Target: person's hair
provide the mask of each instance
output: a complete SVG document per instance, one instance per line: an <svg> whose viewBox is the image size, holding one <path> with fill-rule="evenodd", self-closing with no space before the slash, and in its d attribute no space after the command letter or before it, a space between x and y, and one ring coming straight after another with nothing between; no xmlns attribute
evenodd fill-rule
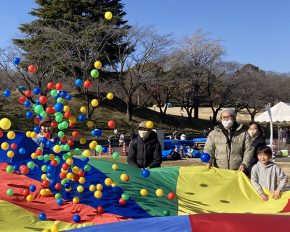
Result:
<svg viewBox="0 0 290 232"><path fill-rule="evenodd" d="M258 130L259 135L257 136L263 138L264 138L264 132L260 124L256 122L251 122L249 125L249 129L251 125L256 125Z"/></svg>
<svg viewBox="0 0 290 232"><path fill-rule="evenodd" d="M272 157L272 149L270 147L266 146L262 146L258 147L257 151L257 155L258 155L262 153L268 155L270 157Z"/></svg>

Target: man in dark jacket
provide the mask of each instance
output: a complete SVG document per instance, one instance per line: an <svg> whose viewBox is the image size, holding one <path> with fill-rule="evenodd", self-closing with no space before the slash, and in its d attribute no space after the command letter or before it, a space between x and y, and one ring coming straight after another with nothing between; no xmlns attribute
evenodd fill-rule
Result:
<svg viewBox="0 0 290 232"><path fill-rule="evenodd" d="M128 164L138 168L149 168L160 167L161 165L162 159L161 150L161 146L158 140L157 134L149 128L146 127L146 121L144 121L139 124L138 131L138 137L132 140L132 141L129 146L129 148L127 160Z"/></svg>

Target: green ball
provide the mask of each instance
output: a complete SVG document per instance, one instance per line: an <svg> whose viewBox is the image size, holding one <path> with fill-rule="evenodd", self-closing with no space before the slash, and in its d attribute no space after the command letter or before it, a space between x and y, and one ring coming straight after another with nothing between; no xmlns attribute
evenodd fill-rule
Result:
<svg viewBox="0 0 290 232"><path fill-rule="evenodd" d="M60 157L58 156L56 156L55 155L54 160L56 160L59 165L60 162Z"/></svg>
<svg viewBox="0 0 290 232"><path fill-rule="evenodd" d="M63 160L67 160L69 157L70 156L66 153L64 154L63 154L62 158Z"/></svg>
<svg viewBox="0 0 290 232"><path fill-rule="evenodd" d="M41 172L46 172L47 165L42 165L41 170L43 171Z"/></svg>
<svg viewBox="0 0 290 232"><path fill-rule="evenodd" d="M50 91L50 95L53 97L55 97L57 94L57 90L54 89Z"/></svg>
<svg viewBox="0 0 290 232"><path fill-rule="evenodd" d="M67 153L69 158L73 158L73 154L70 152Z"/></svg>
<svg viewBox="0 0 290 232"><path fill-rule="evenodd" d="M55 195L55 199L59 199L63 197L62 196L61 193L56 193Z"/></svg>
<svg viewBox="0 0 290 232"><path fill-rule="evenodd" d="M127 193L123 193L121 196L121 198L127 201L129 199L129 195Z"/></svg>
<svg viewBox="0 0 290 232"><path fill-rule="evenodd" d="M57 103L61 103L64 104L64 99L60 97L58 98L57 99Z"/></svg>
<svg viewBox="0 0 290 232"><path fill-rule="evenodd" d="M95 149L97 151L95 152L99 152L98 153L102 151L102 146L101 145L97 145Z"/></svg>
<svg viewBox="0 0 290 232"><path fill-rule="evenodd" d="M64 150L65 151L69 151L70 150L70 146L67 144L66 144L63 146Z"/></svg>
<svg viewBox="0 0 290 232"><path fill-rule="evenodd" d="M170 211L168 210L163 210L163 215L166 216L170 216Z"/></svg>
<svg viewBox="0 0 290 232"><path fill-rule="evenodd" d="M78 156L81 154L81 150L79 148L75 148L77 149L74 149L74 154Z"/></svg>
<svg viewBox="0 0 290 232"><path fill-rule="evenodd" d="M64 121L61 123L63 128L66 129L67 129L69 125L67 121Z"/></svg>
<svg viewBox="0 0 290 232"><path fill-rule="evenodd" d="M91 167L90 165L86 164L84 167L84 169L86 172L90 171Z"/></svg>
<svg viewBox="0 0 290 232"><path fill-rule="evenodd" d="M42 118L45 118L47 115L48 114L44 111L43 110L40 114Z"/></svg>
<svg viewBox="0 0 290 232"><path fill-rule="evenodd" d="M7 189L6 193L8 196L12 196L14 193L13 189Z"/></svg>
<svg viewBox="0 0 290 232"><path fill-rule="evenodd" d="M114 152L112 155L113 160L114 159L118 159L120 155L119 152Z"/></svg>
<svg viewBox="0 0 290 232"><path fill-rule="evenodd" d="M99 71L96 69L92 69L90 73L91 77L93 78L97 78L99 75Z"/></svg>
<svg viewBox="0 0 290 232"><path fill-rule="evenodd" d="M36 105L34 109L34 110L37 114L41 114L44 110L42 105Z"/></svg>
<svg viewBox="0 0 290 232"><path fill-rule="evenodd" d="M45 154L47 155L44 155L44 161L49 161L50 160L49 155Z"/></svg>
<svg viewBox="0 0 290 232"><path fill-rule="evenodd" d="M55 121L59 123L60 122L63 120L63 117L59 115L58 114L55 118ZM58 123L58 128L61 127L62 128L60 123L59 125Z"/></svg>
<svg viewBox="0 0 290 232"><path fill-rule="evenodd" d="M60 131L59 130L58 135L59 138L63 138L65 135L66 134L62 131Z"/></svg>
<svg viewBox="0 0 290 232"><path fill-rule="evenodd" d="M6 172L12 174L14 171L14 167L10 165L9 164L6 168Z"/></svg>
<svg viewBox="0 0 290 232"><path fill-rule="evenodd" d="M33 161L29 161L27 164L27 167L31 169L35 166L35 163Z"/></svg>
<svg viewBox="0 0 290 232"><path fill-rule="evenodd" d="M36 158L39 160L43 160L44 156L43 158L43 155L41 155Z"/></svg>

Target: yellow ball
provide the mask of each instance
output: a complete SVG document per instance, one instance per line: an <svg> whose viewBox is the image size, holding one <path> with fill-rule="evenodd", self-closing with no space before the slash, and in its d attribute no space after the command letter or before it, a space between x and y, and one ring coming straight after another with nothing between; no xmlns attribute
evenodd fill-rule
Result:
<svg viewBox="0 0 290 232"><path fill-rule="evenodd" d="M33 132L30 133L30 137L32 138L36 138L37 137L37 133L33 131Z"/></svg>
<svg viewBox="0 0 290 232"><path fill-rule="evenodd" d="M69 122L74 124L75 122L76 124L76 120L77 121L75 117L70 117L69 120Z"/></svg>
<svg viewBox="0 0 290 232"><path fill-rule="evenodd" d="M93 99L91 102L91 104L93 107L97 107L99 105L99 101L97 99Z"/></svg>
<svg viewBox="0 0 290 232"><path fill-rule="evenodd" d="M113 181L111 186L114 187L118 185L114 182Z"/></svg>
<svg viewBox="0 0 290 232"><path fill-rule="evenodd" d="M26 201L30 202L33 201L33 196L30 194L26 196Z"/></svg>
<svg viewBox="0 0 290 232"><path fill-rule="evenodd" d="M146 122L146 126L148 129L152 129L154 125L152 121L148 121Z"/></svg>
<svg viewBox="0 0 290 232"><path fill-rule="evenodd" d="M57 224L53 224L50 229L51 231L52 232L59 232L58 225Z"/></svg>
<svg viewBox="0 0 290 232"><path fill-rule="evenodd" d="M72 175L74 174L70 172L66 174L66 178L70 180L73 180L74 175Z"/></svg>
<svg viewBox="0 0 290 232"><path fill-rule="evenodd" d="M149 194L147 189L141 189L140 191L140 195L144 197L145 197Z"/></svg>
<svg viewBox="0 0 290 232"><path fill-rule="evenodd" d="M112 179L110 178L106 178L104 182L106 184L104 185L111 186L112 182Z"/></svg>
<svg viewBox="0 0 290 232"><path fill-rule="evenodd" d="M66 105L65 105L63 109L64 112L69 112L70 110L70 106Z"/></svg>
<svg viewBox="0 0 290 232"><path fill-rule="evenodd" d="M9 148L9 144L7 142L3 142L1 145L1 149L6 150Z"/></svg>
<svg viewBox="0 0 290 232"><path fill-rule="evenodd" d="M97 190L100 191L103 189L103 185L101 184L97 184L96 187Z"/></svg>
<svg viewBox="0 0 290 232"><path fill-rule="evenodd" d="M91 149L95 149L98 143L96 141L92 141L89 145L90 150Z"/></svg>
<svg viewBox="0 0 290 232"><path fill-rule="evenodd" d="M94 122L90 120L90 121L87 122L87 126L90 128L94 126Z"/></svg>
<svg viewBox="0 0 290 232"><path fill-rule="evenodd" d="M75 166L72 168L72 172L75 174L78 174L80 170L81 169L77 166Z"/></svg>
<svg viewBox="0 0 290 232"><path fill-rule="evenodd" d="M113 93L109 92L109 94L108 92L106 96L108 100L112 100L114 96L113 97Z"/></svg>
<svg viewBox="0 0 290 232"><path fill-rule="evenodd" d="M38 157L36 153L32 152L34 153L31 153L31 157L32 159L36 159Z"/></svg>
<svg viewBox="0 0 290 232"><path fill-rule="evenodd" d="M111 12L109 11L105 12L105 15L104 16L106 20L111 20L113 16Z"/></svg>
<svg viewBox="0 0 290 232"><path fill-rule="evenodd" d="M84 150L82 153L82 154L84 157L88 157L91 156L91 152L88 150Z"/></svg>
<svg viewBox="0 0 290 232"><path fill-rule="evenodd" d="M55 157L54 154L49 154L49 160L54 160Z"/></svg>
<svg viewBox="0 0 290 232"><path fill-rule="evenodd" d="M120 178L123 182L125 182L129 181L129 176L126 174L122 174L121 173Z"/></svg>
<svg viewBox="0 0 290 232"><path fill-rule="evenodd" d="M101 198L102 196L102 192L98 190L94 192L94 196L97 198Z"/></svg>
<svg viewBox="0 0 290 232"><path fill-rule="evenodd" d="M86 145L86 139L84 138L80 138L80 144L84 145L85 143Z"/></svg>
<svg viewBox="0 0 290 232"><path fill-rule="evenodd" d="M79 198L77 197L73 197L73 203L77 204L78 202L79 204Z"/></svg>
<svg viewBox="0 0 290 232"><path fill-rule="evenodd" d="M85 114L87 111L86 107L82 106L80 109L80 112Z"/></svg>
<svg viewBox="0 0 290 232"><path fill-rule="evenodd" d="M26 137L30 138L31 136L31 131L27 131L26 133Z"/></svg>
<svg viewBox="0 0 290 232"><path fill-rule="evenodd" d="M73 163L73 159L72 158L68 158L66 161L66 162L68 165L72 165Z"/></svg>
<svg viewBox="0 0 290 232"><path fill-rule="evenodd" d="M80 176L79 181L80 184L84 184L86 181L87 180L83 177L81 177Z"/></svg>
<svg viewBox="0 0 290 232"><path fill-rule="evenodd" d="M77 191L80 192L80 193L84 191L84 187L80 185L78 186L77 187Z"/></svg>
<svg viewBox="0 0 290 232"><path fill-rule="evenodd" d="M45 189L41 189L39 193L40 193L41 196L45 196L46 194L46 193Z"/></svg>
<svg viewBox="0 0 290 232"><path fill-rule="evenodd" d="M156 193L156 196L161 197L164 195L164 191L161 189L157 189L155 193Z"/></svg>
<svg viewBox="0 0 290 232"><path fill-rule="evenodd" d="M46 174L42 174L41 177L42 180L46 180L47 178Z"/></svg>
<svg viewBox="0 0 290 232"><path fill-rule="evenodd" d="M11 125L11 121L7 118L2 118L0 121L0 128L4 129L2 130L6 130L10 129Z"/></svg>
<svg viewBox="0 0 290 232"><path fill-rule="evenodd" d="M7 154L8 159L9 158L13 158L14 156L14 152L12 151L8 151Z"/></svg>
<svg viewBox="0 0 290 232"><path fill-rule="evenodd" d="M102 63L99 61L95 61L94 66L96 69L100 69L102 67Z"/></svg>
<svg viewBox="0 0 290 232"><path fill-rule="evenodd" d="M61 147L59 145L55 145L53 148L53 151L56 153L60 153L61 151Z"/></svg>
<svg viewBox="0 0 290 232"><path fill-rule="evenodd" d="M112 167L113 170L117 170L118 169L118 165L117 164L113 164Z"/></svg>
<svg viewBox="0 0 290 232"><path fill-rule="evenodd" d="M94 190L95 192L95 188L96 189L94 185L90 185L89 187L89 191L93 192Z"/></svg>
<svg viewBox="0 0 290 232"><path fill-rule="evenodd" d="M42 232L50 232L50 230L49 229L46 229L42 230Z"/></svg>
<svg viewBox="0 0 290 232"><path fill-rule="evenodd" d="M61 172L64 173L68 173L68 170L65 170L61 168Z"/></svg>
<svg viewBox="0 0 290 232"><path fill-rule="evenodd" d="M46 196L51 195L51 190L49 188L45 188L45 194Z"/></svg>
<svg viewBox="0 0 290 232"><path fill-rule="evenodd" d="M67 192L70 192L72 190L71 186L70 188L65 188L66 193Z"/></svg>
<svg viewBox="0 0 290 232"><path fill-rule="evenodd" d="M9 131L7 134L7 138L11 140L15 138L16 135L15 134L13 131Z"/></svg>

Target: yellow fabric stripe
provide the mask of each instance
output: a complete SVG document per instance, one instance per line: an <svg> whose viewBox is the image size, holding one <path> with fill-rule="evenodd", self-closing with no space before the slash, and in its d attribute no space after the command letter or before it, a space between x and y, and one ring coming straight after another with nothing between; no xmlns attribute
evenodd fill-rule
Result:
<svg viewBox="0 0 290 232"><path fill-rule="evenodd" d="M241 171L235 171L213 168L209 169L207 166L180 167L176 190L178 197L178 215L192 214L197 213L248 213L275 214L281 211L286 205L290 196L290 191L284 192L280 200L275 200L271 198L266 202L262 201L249 180Z"/></svg>

